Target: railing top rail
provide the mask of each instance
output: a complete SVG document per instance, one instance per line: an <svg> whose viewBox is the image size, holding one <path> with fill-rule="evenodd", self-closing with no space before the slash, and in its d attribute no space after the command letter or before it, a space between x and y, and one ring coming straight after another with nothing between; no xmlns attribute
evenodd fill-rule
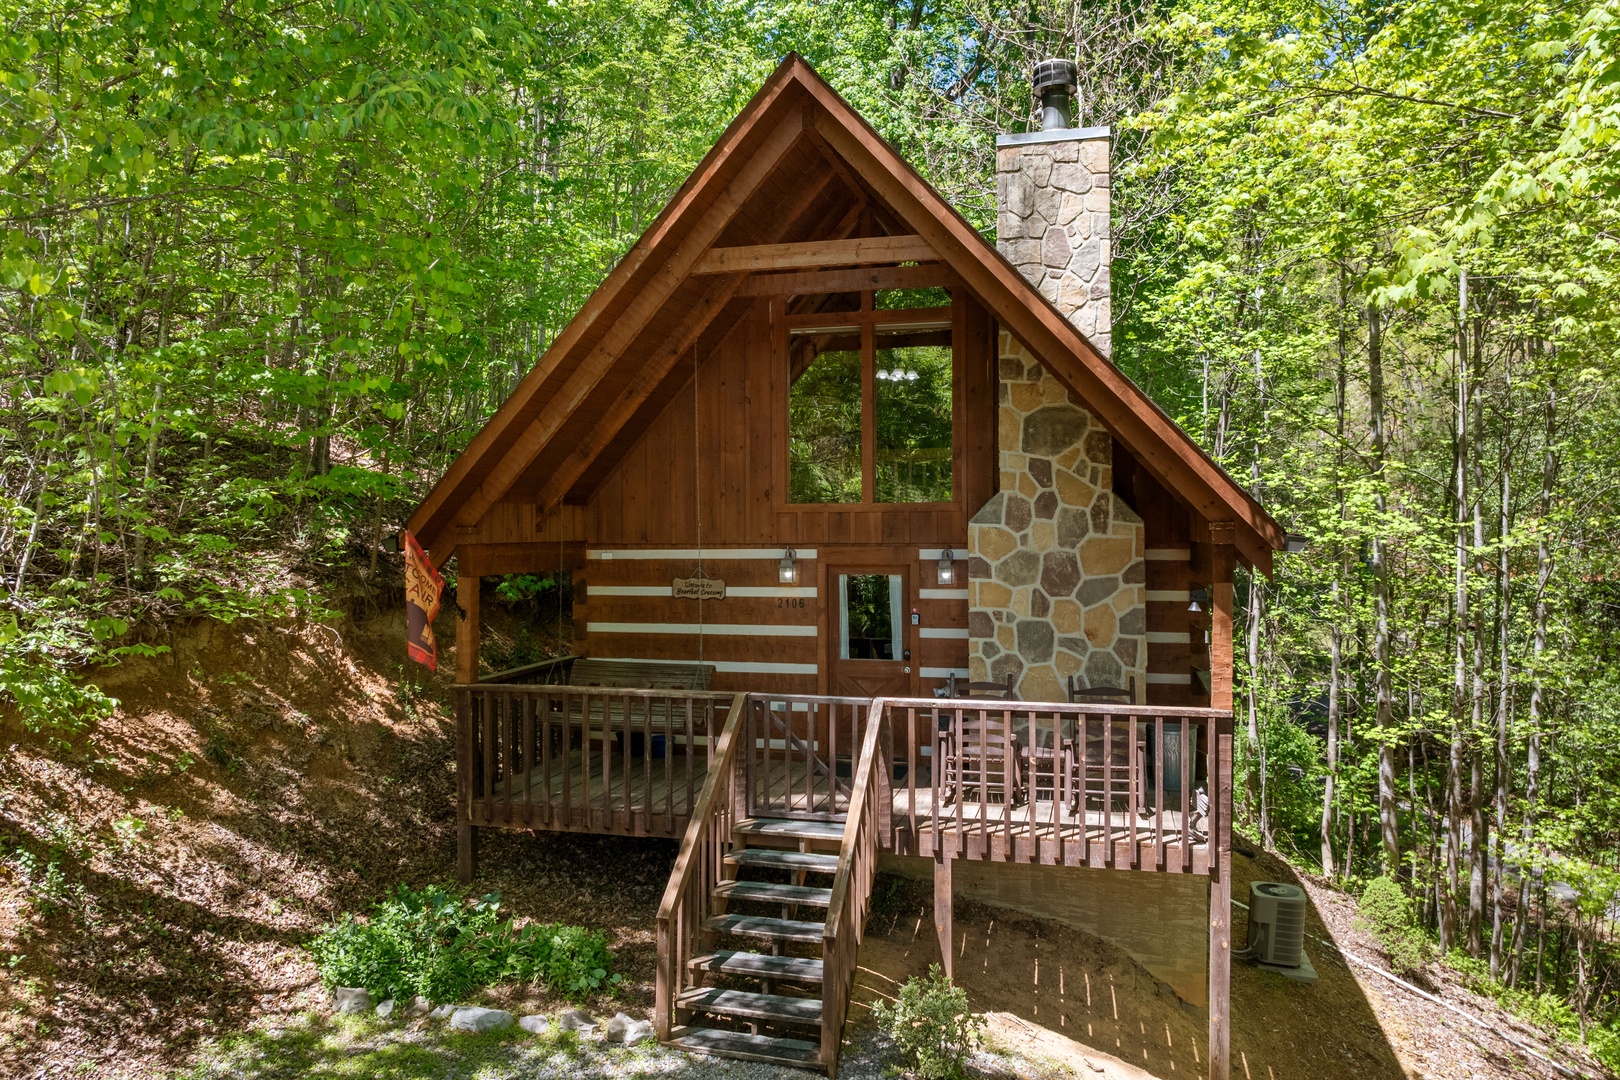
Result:
<svg viewBox="0 0 1620 1080"><path fill-rule="evenodd" d="M988 698L889 698L881 699L887 708L915 708L920 710L953 709L958 708L996 712L1073 714L1164 717L1168 719L1213 720L1231 718L1233 713L1229 710L1194 707L1139 704L1103 704L1007 700Z"/></svg>
<svg viewBox="0 0 1620 1080"><path fill-rule="evenodd" d="M784 694L753 691L747 694L750 701L802 703L816 703L870 706L874 699L865 697L820 695L814 694Z"/></svg>
<svg viewBox="0 0 1620 1080"><path fill-rule="evenodd" d="M545 671L581 659L572 653L497 672L477 681L481 683L499 683L506 680Z"/></svg>
<svg viewBox="0 0 1620 1080"><path fill-rule="evenodd" d="M680 888L687 874L689 865L694 856L712 806L716 799L726 797L720 791L721 785L728 780L738 743L737 733L742 726L746 711L744 707L745 694L732 694L732 706L717 742L714 757L697 800L693 806L676 864L672 871L658 910L657 919L665 924L672 918L679 901Z"/></svg>
<svg viewBox="0 0 1620 1080"><path fill-rule="evenodd" d="M499 683L479 682L470 684L458 683L452 686L452 690L496 690L540 694L570 693L631 697L688 698L728 702L739 695L729 691L618 687L606 686L578 686L566 684Z"/></svg>

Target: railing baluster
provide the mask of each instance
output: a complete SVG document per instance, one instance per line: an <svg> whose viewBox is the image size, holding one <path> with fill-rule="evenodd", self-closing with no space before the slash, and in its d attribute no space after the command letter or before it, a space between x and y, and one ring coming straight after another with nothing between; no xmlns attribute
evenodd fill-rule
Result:
<svg viewBox="0 0 1620 1080"><path fill-rule="evenodd" d="M1162 715L1158 715L1153 718L1154 728L1154 770L1155 783L1154 816L1155 821L1154 830L1154 869L1161 872L1166 868L1164 844L1163 819L1165 788L1165 778L1164 763L1167 756L1164 729L1164 719Z"/></svg>
<svg viewBox="0 0 1620 1080"><path fill-rule="evenodd" d="M1144 780L1140 769L1138 716L1133 712L1129 718L1129 749L1127 765L1130 782L1128 817L1128 826L1130 849L1128 864L1133 869L1140 869L1140 850L1137 824L1140 812L1140 802Z"/></svg>
<svg viewBox="0 0 1620 1080"><path fill-rule="evenodd" d="M1181 838L1180 847L1183 872L1191 873L1192 861L1191 828L1190 824L1192 777L1188 767L1192 759L1189 747L1192 725L1185 717L1180 726L1181 759L1179 767L1180 771L1180 791L1181 813L1180 826Z"/></svg>
<svg viewBox="0 0 1620 1080"><path fill-rule="evenodd" d="M916 772L918 756L916 742L917 710L914 706L906 710L907 720L907 779L908 801L906 813L909 854L916 855L920 853L917 832L916 807Z"/></svg>
<svg viewBox="0 0 1620 1080"><path fill-rule="evenodd" d="M1114 723L1112 715L1104 715L1103 720L1103 804L1101 816L1105 846L1104 855L1104 865L1110 867L1115 866L1115 856L1112 815L1113 811L1112 785L1114 769L1112 746Z"/></svg>

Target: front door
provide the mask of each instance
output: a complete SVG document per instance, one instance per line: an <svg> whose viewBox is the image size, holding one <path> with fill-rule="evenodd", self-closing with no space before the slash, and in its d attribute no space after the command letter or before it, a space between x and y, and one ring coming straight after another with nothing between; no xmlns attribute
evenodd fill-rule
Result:
<svg viewBox="0 0 1620 1080"><path fill-rule="evenodd" d="M833 695L873 698L883 696L910 696L916 683L912 658L913 643L909 615L912 605L909 567L830 567L828 586L835 600L833 625L829 627L829 689Z"/></svg>

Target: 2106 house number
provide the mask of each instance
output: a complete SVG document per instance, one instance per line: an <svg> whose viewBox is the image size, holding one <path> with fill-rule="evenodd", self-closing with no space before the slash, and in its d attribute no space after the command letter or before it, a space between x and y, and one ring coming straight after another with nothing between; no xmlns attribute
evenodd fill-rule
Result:
<svg viewBox="0 0 1620 1080"><path fill-rule="evenodd" d="M804 598L778 598L777 605L778 609L801 609L806 607L806 602Z"/></svg>

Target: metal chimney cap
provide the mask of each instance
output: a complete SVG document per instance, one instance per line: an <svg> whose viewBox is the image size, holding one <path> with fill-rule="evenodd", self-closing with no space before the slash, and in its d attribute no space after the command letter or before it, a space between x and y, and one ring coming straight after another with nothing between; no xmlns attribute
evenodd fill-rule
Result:
<svg viewBox="0 0 1620 1080"><path fill-rule="evenodd" d="M1071 60L1054 58L1043 61L1036 65L1032 77L1032 89L1038 97L1047 89L1067 88L1071 93L1077 90L1077 65Z"/></svg>

